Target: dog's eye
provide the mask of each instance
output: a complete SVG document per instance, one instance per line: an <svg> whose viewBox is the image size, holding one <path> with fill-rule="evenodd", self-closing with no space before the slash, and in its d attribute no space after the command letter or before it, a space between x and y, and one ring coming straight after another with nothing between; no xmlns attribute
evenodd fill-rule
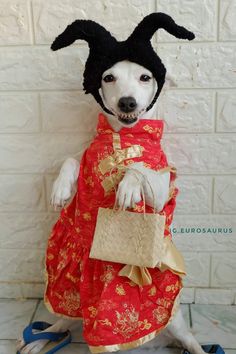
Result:
<svg viewBox="0 0 236 354"><path fill-rule="evenodd" d="M111 82L115 81L115 77L111 74L107 75L102 79L106 82Z"/></svg>
<svg viewBox="0 0 236 354"><path fill-rule="evenodd" d="M146 81L144 82L150 81L151 77L149 75L143 74L140 76L140 81Z"/></svg>

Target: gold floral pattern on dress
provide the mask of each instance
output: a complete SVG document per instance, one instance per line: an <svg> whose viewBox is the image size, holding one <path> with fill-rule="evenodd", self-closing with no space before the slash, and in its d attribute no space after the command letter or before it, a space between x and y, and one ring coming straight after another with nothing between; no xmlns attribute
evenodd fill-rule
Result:
<svg viewBox="0 0 236 354"><path fill-rule="evenodd" d="M92 187L94 187L94 182L92 176L90 176L86 178L85 181L86 184Z"/></svg>
<svg viewBox="0 0 236 354"><path fill-rule="evenodd" d="M139 314L131 304L130 308L126 308L124 312L115 311L117 320L116 321L114 325L113 332L115 334L119 334L123 336L125 338L129 338L139 331L138 319L139 315Z"/></svg>
<svg viewBox="0 0 236 354"><path fill-rule="evenodd" d="M134 210L135 211L139 212L140 213L144 212L144 206L141 206L136 204Z"/></svg>
<svg viewBox="0 0 236 354"><path fill-rule="evenodd" d="M55 241L54 240L50 240L50 239L49 237L48 244L49 249L50 248L55 246ZM50 235L53 236L53 233Z"/></svg>
<svg viewBox="0 0 236 354"><path fill-rule="evenodd" d="M120 284L118 285L117 283L116 288L115 290L118 295L126 295L126 293L122 285Z"/></svg>
<svg viewBox="0 0 236 354"><path fill-rule="evenodd" d="M80 279L79 277L75 277L71 274L68 272L66 274L66 278L71 280L73 283L77 283Z"/></svg>
<svg viewBox="0 0 236 354"><path fill-rule="evenodd" d="M171 304L174 302L170 300L165 298L158 298L156 302L157 304L162 306L166 308L169 308L170 304Z"/></svg>
<svg viewBox="0 0 236 354"><path fill-rule="evenodd" d="M72 288L72 290L68 291L64 291L63 296L61 296L61 301L60 301L58 306L64 310L64 309L67 311L68 315L73 315L77 311L80 306L80 297L79 293ZM59 295L58 292L57 295Z"/></svg>
<svg viewBox="0 0 236 354"><path fill-rule="evenodd" d="M97 310L94 306L90 306L89 308L88 306L88 310L92 313L90 313L90 317L94 318L95 317L96 317L98 311Z"/></svg>
<svg viewBox="0 0 236 354"><path fill-rule="evenodd" d="M142 304L140 306L141 311L142 310L151 306L153 306L153 301L147 300Z"/></svg>
<svg viewBox="0 0 236 354"><path fill-rule="evenodd" d="M57 278L54 273L52 268L50 266L49 270L50 268L50 272L47 277L48 277L48 282L52 282L50 283L54 284ZM45 276L46 278L46 273Z"/></svg>
<svg viewBox="0 0 236 354"><path fill-rule="evenodd" d="M85 212L84 214L83 212L83 219L87 221L90 221L91 219L91 214L89 212Z"/></svg>
<svg viewBox="0 0 236 354"><path fill-rule="evenodd" d="M73 252L72 255L72 260L76 262L80 262L81 258L81 257L77 252Z"/></svg>
<svg viewBox="0 0 236 354"><path fill-rule="evenodd" d="M67 258L67 250L65 249L61 249L59 253L60 258L62 258L58 264L57 267L57 271L59 271L63 269L65 267Z"/></svg>
<svg viewBox="0 0 236 354"><path fill-rule="evenodd" d="M98 306L99 312L100 310L102 311L106 310L108 311L113 310L118 307L118 304L115 302L109 299L105 300L105 299L100 301Z"/></svg>
<svg viewBox="0 0 236 354"><path fill-rule="evenodd" d="M157 291L155 286L153 286L148 292L149 296L153 296L156 294L156 290Z"/></svg>
<svg viewBox="0 0 236 354"><path fill-rule="evenodd" d="M156 319L157 323L163 324L163 323L167 322L167 321L169 317L169 313L168 311L165 307L159 306L157 308L152 311L153 317Z"/></svg>
<svg viewBox="0 0 236 354"><path fill-rule="evenodd" d="M143 330L150 329L152 325L151 326L151 322L150 324L147 319L144 319L144 321L139 321L138 324L141 330Z"/></svg>
<svg viewBox="0 0 236 354"><path fill-rule="evenodd" d="M97 320L97 322L99 322L103 325L112 326L112 324L107 318L103 320Z"/></svg>
<svg viewBox="0 0 236 354"><path fill-rule="evenodd" d="M54 255L50 253L48 253L47 258L49 260L50 260L54 259Z"/></svg>
<svg viewBox="0 0 236 354"><path fill-rule="evenodd" d="M105 265L104 269L105 267L104 273L100 276L100 280L106 284L107 285L114 279L115 275L115 271L113 267L114 266L109 265Z"/></svg>
<svg viewBox="0 0 236 354"><path fill-rule="evenodd" d="M165 290L167 291L165 292L170 292L171 291L175 292L176 290L180 288L180 284L178 280L175 284L168 285Z"/></svg>
<svg viewBox="0 0 236 354"><path fill-rule="evenodd" d="M152 128L154 127L152 127L147 124L148 125L143 126L143 128L144 130L149 132L150 133L156 133L157 137L160 136L161 132L162 132L162 128L158 127Z"/></svg>

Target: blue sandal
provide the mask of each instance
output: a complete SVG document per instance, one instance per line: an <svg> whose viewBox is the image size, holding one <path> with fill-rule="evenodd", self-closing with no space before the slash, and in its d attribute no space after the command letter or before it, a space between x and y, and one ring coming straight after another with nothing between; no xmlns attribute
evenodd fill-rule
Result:
<svg viewBox="0 0 236 354"><path fill-rule="evenodd" d="M23 337L25 344L28 344L34 341L41 339L47 339L51 341L41 350L39 354L52 354L56 352L60 349L65 346L71 342L71 333L68 329L66 332L54 333L56 332L45 332L33 333L32 329L42 330L42 331L53 325L46 322L37 321L30 324L24 329L23 333ZM20 354L19 350L16 354Z"/></svg>
<svg viewBox="0 0 236 354"><path fill-rule="evenodd" d="M216 354L225 354L224 350L220 345L216 344L209 344L207 345L201 345L202 349L207 353ZM182 354L192 354L186 349L185 348L182 352Z"/></svg>

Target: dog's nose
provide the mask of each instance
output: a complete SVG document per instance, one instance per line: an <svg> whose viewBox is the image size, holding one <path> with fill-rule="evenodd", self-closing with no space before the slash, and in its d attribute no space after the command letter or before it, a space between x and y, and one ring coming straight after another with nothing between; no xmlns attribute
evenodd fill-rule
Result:
<svg viewBox="0 0 236 354"><path fill-rule="evenodd" d="M119 100L118 105L119 109L123 112L128 113L134 111L136 109L137 105L135 98L131 97L121 97Z"/></svg>

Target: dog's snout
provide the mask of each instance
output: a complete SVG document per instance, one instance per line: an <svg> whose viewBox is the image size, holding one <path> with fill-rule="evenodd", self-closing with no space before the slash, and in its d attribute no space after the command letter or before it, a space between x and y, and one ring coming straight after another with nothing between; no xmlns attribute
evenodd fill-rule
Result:
<svg viewBox="0 0 236 354"><path fill-rule="evenodd" d="M135 98L131 97L121 97L119 100L118 105L119 109L123 112L128 113L134 111L136 109L137 105Z"/></svg>

